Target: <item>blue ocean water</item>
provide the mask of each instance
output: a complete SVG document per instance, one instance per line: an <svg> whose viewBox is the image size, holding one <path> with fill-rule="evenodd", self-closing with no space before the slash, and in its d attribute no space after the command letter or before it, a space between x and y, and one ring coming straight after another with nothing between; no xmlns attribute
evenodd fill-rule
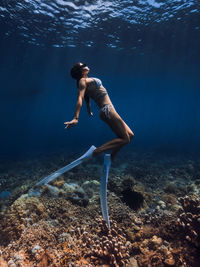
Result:
<svg viewBox="0 0 200 267"><path fill-rule="evenodd" d="M130 261L135 266L199 266L200 229L198 221L200 202L200 51L200 2L196 0L116 0L112 1L92 0L26 0L22 1L10 0L1 0L0 5L0 216L0 266L100 266L123 266ZM67 131L63 122L70 121L74 116L77 97L76 81L71 78L70 69L77 62L86 63L90 69L89 77L99 77L108 92L115 109L129 126L135 134L130 143L123 147L110 167L110 158L108 154L103 166L103 154L96 158L88 158L83 162L79 158L93 145L98 147L116 136L99 117L99 110L92 101L93 118L88 116L85 102L82 106L78 124ZM106 228L106 223L111 226L111 231ZM69 170L61 175L61 171Z"/></svg>
<svg viewBox="0 0 200 267"><path fill-rule="evenodd" d="M73 119L77 94L76 82L69 75L70 69L74 63L81 61L88 64L90 68L89 76L100 78L108 92L116 109L135 134L133 142L126 147L131 150L143 149L156 150L165 152L198 153L200 146L200 112L199 108L200 92L199 60L200 56L200 24L199 16L200 6L199 1L170 0L166 1L143 0L135 1L38 1L34 0L21 2L7 0L0 3L0 59L0 77L1 85L0 96L1 128L0 137L1 157L14 158L41 153L47 153L61 149L67 150L84 150L93 144L98 146L115 136L99 118L96 106L92 102L92 107L94 114L93 118L88 118L85 103L82 107L79 124L67 132L64 128L64 122Z"/></svg>

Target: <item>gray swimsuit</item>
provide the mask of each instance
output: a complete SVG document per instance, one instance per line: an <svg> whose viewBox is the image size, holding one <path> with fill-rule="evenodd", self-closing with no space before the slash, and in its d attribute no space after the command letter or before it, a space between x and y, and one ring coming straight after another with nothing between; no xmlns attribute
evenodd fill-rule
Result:
<svg viewBox="0 0 200 267"><path fill-rule="evenodd" d="M108 94L106 89L103 86L102 88L102 83L100 79L92 77L91 77L95 82L96 83L96 87L92 86L87 86L86 91L86 96L90 97L95 101L99 108L99 113L102 112L104 113L106 117L110 118L110 110L112 106L111 104L108 104L101 106L101 102L100 99L106 95Z"/></svg>

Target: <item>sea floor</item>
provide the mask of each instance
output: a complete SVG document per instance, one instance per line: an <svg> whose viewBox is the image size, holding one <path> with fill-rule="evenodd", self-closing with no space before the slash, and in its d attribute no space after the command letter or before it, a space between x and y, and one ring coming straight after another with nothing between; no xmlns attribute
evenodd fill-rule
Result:
<svg viewBox="0 0 200 267"><path fill-rule="evenodd" d="M38 194L30 194L31 190L39 180L66 165L80 156L75 153L68 154L64 152L51 154L47 156L31 157L21 160L0 160L0 267L21 267L72 266L125 266L129 267L144 266L184 266L191 267L200 266L200 157L184 154L170 154L150 152L133 152L124 150L118 154L111 166L108 185L108 205L112 228L108 229L101 216L99 191L101 170L103 162L103 156L91 159L76 167L53 181L49 185L41 187Z"/></svg>

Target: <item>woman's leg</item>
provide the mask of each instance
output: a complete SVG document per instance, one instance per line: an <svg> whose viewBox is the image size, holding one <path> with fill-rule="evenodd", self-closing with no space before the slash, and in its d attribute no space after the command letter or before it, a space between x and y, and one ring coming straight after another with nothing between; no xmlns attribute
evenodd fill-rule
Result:
<svg viewBox="0 0 200 267"><path fill-rule="evenodd" d="M111 153L111 158L113 161L116 155L124 145L122 145L118 147L113 149ZM130 136L130 140L133 138L134 134Z"/></svg>
<svg viewBox="0 0 200 267"><path fill-rule="evenodd" d="M111 153L111 159L113 160L114 159L116 155L119 151L124 145L121 145L121 146L114 148ZM133 139L134 134L127 124L121 119L125 125L125 127L129 135L130 139L131 142L132 137Z"/></svg>
<svg viewBox="0 0 200 267"><path fill-rule="evenodd" d="M126 124L115 110L113 106L110 110L109 117L104 113L102 111L100 114L100 118L109 125L111 129L118 137L118 138L113 139L94 150L93 155L94 156L95 156L105 151L112 149L111 158L113 159L117 152L125 145L130 142L131 139L134 135L132 131L130 129Z"/></svg>

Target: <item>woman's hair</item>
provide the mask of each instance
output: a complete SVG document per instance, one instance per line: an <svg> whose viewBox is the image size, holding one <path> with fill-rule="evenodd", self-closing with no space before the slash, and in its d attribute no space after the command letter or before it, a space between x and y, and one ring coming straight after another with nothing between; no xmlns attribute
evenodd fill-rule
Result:
<svg viewBox="0 0 200 267"><path fill-rule="evenodd" d="M81 79L82 75L82 71L81 68L83 64L84 63L79 62L75 64L71 69L70 73L72 78L77 80L77 81Z"/></svg>

